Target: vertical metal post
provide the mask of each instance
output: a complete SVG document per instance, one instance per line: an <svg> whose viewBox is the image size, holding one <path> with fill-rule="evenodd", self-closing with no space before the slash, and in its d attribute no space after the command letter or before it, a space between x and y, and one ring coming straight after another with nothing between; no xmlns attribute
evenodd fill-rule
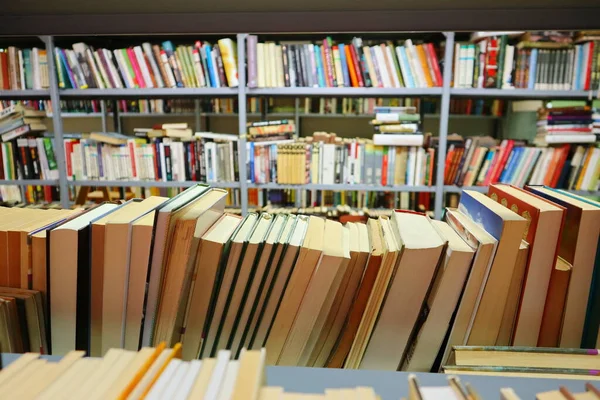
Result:
<svg viewBox="0 0 600 400"><path fill-rule="evenodd" d="M447 146L448 125L450 101L450 86L452 70L452 65L454 45L454 32L445 32L446 40L444 59L443 81L440 114L439 137L439 143L437 159L437 166L434 209L436 218L441 219L443 213L444 201L444 171Z"/></svg>
<svg viewBox="0 0 600 400"><path fill-rule="evenodd" d="M108 116L108 113L105 100L101 100L100 102L101 108L102 128L103 133L108 131L108 124L107 120Z"/></svg>
<svg viewBox="0 0 600 400"><path fill-rule="evenodd" d="M54 151L59 173L60 204L64 208L68 208L70 203L67 177L67 173L63 140L63 128L60 104L60 96L56 70L54 52L55 54L53 39L51 36L44 36L43 40L46 46L49 78L50 99L53 106L52 114L53 112L54 144Z"/></svg>
<svg viewBox="0 0 600 400"><path fill-rule="evenodd" d="M239 84L238 87L238 130L239 135L238 148L239 172L239 180L241 207L242 215L246 215L248 208L248 192L246 170L246 124L247 120L246 109L246 81L245 52L245 46L246 34L237 34L238 77Z"/></svg>
<svg viewBox="0 0 600 400"><path fill-rule="evenodd" d="M194 102L195 110L194 108L195 124L195 131L200 133L201 129L201 109L200 100L195 98Z"/></svg>

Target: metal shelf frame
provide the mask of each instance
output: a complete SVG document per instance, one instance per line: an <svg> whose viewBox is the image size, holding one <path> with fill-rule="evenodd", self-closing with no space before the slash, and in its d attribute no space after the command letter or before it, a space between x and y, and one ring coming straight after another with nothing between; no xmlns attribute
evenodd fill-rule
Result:
<svg viewBox="0 0 600 400"><path fill-rule="evenodd" d="M425 114L425 118L439 119L439 155L445 155L447 150L448 120L454 118L501 118L494 116L462 115L451 115L449 111L451 97L530 99L593 99L597 94L587 91L549 90L451 88L451 68L444 68L442 87L430 88L370 88L336 87L324 88L310 87L262 88L246 88L245 48L246 34L237 34L238 75L239 86L234 88L188 88L104 89L59 89L56 74L55 57L48 57L50 84L49 90L0 90L0 99L51 99L53 104L60 104L60 99L101 99L102 113L61 113L59 109L54 116L50 115L54 129L55 155L59 171L59 180L1 180L0 185L48 185L59 186L61 195L60 203L64 208L69 206L68 190L69 186L160 187L189 187L197 182L119 181L98 181L94 180L74 181L67 180L64 146L63 118L92 118L101 117L103 130L109 130L107 120L112 117L115 130L121 131L121 118L166 117L195 117L195 130L202 130L202 117L238 117L239 149L246 149L246 123L249 118L263 117L260 113L246 113L246 98L272 96L295 97L295 112L273 113L267 116L278 118L294 118L297 124L304 118L370 118L366 115L302 114L299 106L301 97L439 97L441 101L440 114ZM463 189L486 192L488 187L460 187L443 184L445 157L438 157L435 174L437 186L399 186L328 184L289 185L281 184L254 184L247 181L246 168L242 167L239 172L239 182L209 182L215 187L240 189L240 206L244 215L248 209L248 188L297 190L298 198L302 190L416 192L435 193L434 209L436 217L442 217L445 193L459 193ZM121 113L115 110L113 115L108 114L106 101L142 98L195 98L195 111L179 113ZM199 98L237 97L239 110L234 114L202 112ZM447 66L452 64L455 32L443 32L446 38L444 59ZM54 54L54 37L42 36L48 54ZM246 166L246 151L238 151L238 162L240 166ZM581 195L600 195L600 192L573 191Z"/></svg>

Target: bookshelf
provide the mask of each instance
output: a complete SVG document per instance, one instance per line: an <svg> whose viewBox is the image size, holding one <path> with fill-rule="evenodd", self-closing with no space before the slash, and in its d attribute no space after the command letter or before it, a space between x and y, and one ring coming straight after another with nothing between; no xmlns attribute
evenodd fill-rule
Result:
<svg viewBox="0 0 600 400"><path fill-rule="evenodd" d="M108 100L142 98L238 98L238 114L202 113L197 99L195 113L114 113L113 119L120 128L120 118L163 117L196 117L195 129L200 129L200 117L238 117L239 149L246 149L246 122L253 117L261 117L260 113L246 113L246 106L248 97L296 97L295 113L273 113L268 115L272 117L294 117L298 123L299 118L366 118L366 115L352 115L301 113L298 106L300 97L435 97L441 100L440 114L424 114L425 117L439 118L439 155L445 155L447 151L448 123L450 118L482 118L499 119L494 116L459 116L450 114L450 99L455 97L524 99L596 99L597 93L590 91L511 89L468 89L451 87L452 68L444 68L442 86L431 88L358 88L354 87L324 88L317 87L247 88L245 68L246 34L237 34L238 87L204 88L108 89L59 89L55 69L55 57L48 57L50 84L49 90L22 90L0 91L0 99L50 99L54 105L65 99L95 99ZM442 216L444 193L460 193L461 187L443 185L444 157L438 157L435 186L391 186L334 184L330 185L314 184L301 185L253 184L247 182L246 168L239 168L239 182L210 182L215 187L240 189L241 212L246 213L248 209L248 188L270 189L378 191L401 192L426 192L435 193L434 211L437 217ZM67 181L63 140L63 118L102 118L102 126L106 131L108 115L105 111L98 113L60 113L52 116L57 161L60 173L58 181L46 180L40 181L18 180L0 182L0 184L33 185L58 185L62 194L61 203L64 207L69 206L67 187L77 185L85 186L146 187L189 187L195 182L117 181ZM443 58L445 65L451 66L454 55L454 32L444 32L446 43ZM47 53L54 54L54 36L42 36ZM246 166L246 153L239 150L239 166ZM486 191L486 187L469 187L474 190ZM580 190L579 194L591 194Z"/></svg>

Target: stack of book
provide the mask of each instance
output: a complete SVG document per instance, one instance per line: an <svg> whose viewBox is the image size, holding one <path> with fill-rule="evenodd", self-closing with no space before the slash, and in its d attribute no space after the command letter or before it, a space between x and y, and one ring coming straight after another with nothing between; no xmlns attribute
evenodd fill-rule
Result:
<svg viewBox="0 0 600 400"><path fill-rule="evenodd" d="M237 136L204 132L193 135L186 123L159 124L151 129L136 128L136 137L115 133L99 132L77 135L79 137L64 139L67 175L67 179L72 181L83 180L175 181L234 182L238 180Z"/></svg>
<svg viewBox="0 0 600 400"><path fill-rule="evenodd" d="M568 144L558 147L547 147L543 148L526 146L524 142L512 140L503 140L499 145L492 137L472 137L465 140L458 136L453 136L450 141L446 159L444 183L448 185L471 186L485 186L499 182L521 187L526 184L547 186L572 190L597 191L600 177L600 149L594 146L572 146Z"/></svg>
<svg viewBox="0 0 600 400"><path fill-rule="evenodd" d="M20 49L10 45L7 49L0 49L0 88L4 90L22 90L35 89L40 90L49 88L49 80L47 56L45 49L33 48Z"/></svg>
<svg viewBox="0 0 600 400"><path fill-rule="evenodd" d="M592 130L593 126L592 112L589 106L583 106L579 107L543 108L538 111L537 133L534 142L539 145L543 145L559 143L593 143L597 140Z"/></svg>
<svg viewBox="0 0 600 400"><path fill-rule="evenodd" d="M481 32L472 35L471 43L455 43L455 49L453 86L459 88L523 88L541 90L597 90L600 81L598 77L599 66L595 62L600 44L600 37L596 35L587 35L582 32L575 35L551 31L542 33L530 32L522 34L518 33L511 35Z"/></svg>
<svg viewBox="0 0 600 400"><path fill-rule="evenodd" d="M285 87L350 87L417 88L438 87L442 85L442 75L436 50L431 43L414 44L410 38L401 43L365 41L355 36L350 43L334 42L330 36L317 43L285 41L279 43L269 42L259 43L257 36L249 35L247 39L248 88Z"/></svg>
<svg viewBox="0 0 600 400"><path fill-rule="evenodd" d="M247 142L248 178L252 183L309 184L334 184L338 183L379 185L388 186L398 185L421 186L432 186L434 182L435 149L431 148L423 149L423 135L406 135L410 136L418 136L422 139L412 146L376 145L374 141L366 139L341 139L333 133L315 132L311 138L301 138L283 143L265 144L258 142Z"/></svg>
<svg viewBox="0 0 600 400"><path fill-rule="evenodd" d="M263 146L268 142L274 142L290 140L295 136L296 131L296 127L293 120L273 120L267 121L251 122L247 123L248 133L247 137L249 142L263 142Z"/></svg>
<svg viewBox="0 0 600 400"><path fill-rule="evenodd" d="M3 142L8 142L26 134L43 131L45 131L46 127L43 123L42 119L46 114L42 111L38 111L20 104L17 104L0 111L0 134Z"/></svg>
<svg viewBox="0 0 600 400"><path fill-rule="evenodd" d="M97 356L117 347L135 351L141 346L173 345L181 341L184 360L217 356L220 350L229 350L233 358L239 357L243 348L258 349L266 346L268 364L375 369L430 371L439 359L445 365L453 345L494 345L596 347L600 320L598 267L595 258L600 232L600 204L559 190L536 186L520 189L506 185L491 185L489 197L479 192L463 191L459 208L446 210L446 222L432 221L423 214L401 210L363 223L341 223L313 216L279 215L250 213L244 217L224 213L226 191L197 184L171 199L156 196L121 204L103 203L57 223L57 216L40 217L51 210L0 209L4 223L0 228L0 240L7 240L8 254L31 255L27 257L10 257L0 267L0 276L13 276L5 286L37 290L48 297L50 352L61 355L78 348Z"/></svg>
<svg viewBox="0 0 600 400"><path fill-rule="evenodd" d="M373 142L377 145L421 146L423 145L424 137L420 129L421 118L417 111L416 107L374 107L375 118L370 122L374 129Z"/></svg>
<svg viewBox="0 0 600 400"><path fill-rule="evenodd" d="M183 44L175 46L171 41L164 41L159 45L146 42L136 46L112 50L101 48L95 49L84 43L74 43L72 49L56 47L54 56L56 61L57 77L60 88L76 88L80 89L93 88L167 88L184 87L189 88L212 87L238 87L236 43L229 38L219 40L214 46L207 42L196 41L192 44Z"/></svg>

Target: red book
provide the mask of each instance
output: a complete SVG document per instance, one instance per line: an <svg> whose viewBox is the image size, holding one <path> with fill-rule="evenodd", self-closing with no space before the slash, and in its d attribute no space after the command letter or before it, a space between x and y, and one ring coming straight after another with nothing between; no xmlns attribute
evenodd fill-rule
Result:
<svg viewBox="0 0 600 400"><path fill-rule="evenodd" d="M514 145L514 140L504 140L501 144L499 151L496 155L495 160L491 168L491 170L486 177L484 182L484 186L489 185L498 181L500 175L504 168L511 151Z"/></svg>
<svg viewBox="0 0 600 400"><path fill-rule="evenodd" d="M45 201L49 203L53 201L52 194L52 187L50 186L45 186L43 187L44 191L44 197Z"/></svg>
<svg viewBox="0 0 600 400"><path fill-rule="evenodd" d="M559 150L559 155L557 161L556 167L552 176L549 182L549 186L556 187L557 184L564 166L567 160L570 149L570 145L565 143Z"/></svg>
<svg viewBox="0 0 600 400"><path fill-rule="evenodd" d="M585 69L585 81L584 90L590 90L592 69L592 65L594 52L594 43L595 42L592 41L588 42L589 53L588 61L587 65Z"/></svg>
<svg viewBox="0 0 600 400"><path fill-rule="evenodd" d="M136 178L137 176L136 162L137 162L135 155L135 142L131 141L128 141L128 148L130 156L131 162L132 174L132 178Z"/></svg>
<svg viewBox="0 0 600 400"><path fill-rule="evenodd" d="M443 80L440 68L439 67L439 62L436 54L435 49L432 43L427 43L424 47L428 56L431 61L431 66L433 71L432 75L435 79L435 87L441 87L443 83Z"/></svg>
<svg viewBox="0 0 600 400"><path fill-rule="evenodd" d="M358 87L358 81L357 76L352 59L351 50L349 49L353 46L344 46L344 51L348 69L351 87Z"/></svg>
<svg viewBox="0 0 600 400"><path fill-rule="evenodd" d="M191 180L193 181L197 181L197 174L198 172L196 168L196 149L195 142L192 142L190 146L190 158L191 158L190 162Z"/></svg>
<svg viewBox="0 0 600 400"><path fill-rule="evenodd" d="M128 57L128 58L132 66L133 71L135 76L133 77L140 88L144 88L146 87L145 82L134 51L131 47L126 49Z"/></svg>
<svg viewBox="0 0 600 400"><path fill-rule="evenodd" d="M324 75L325 81L327 87L331 87L333 86L332 79L330 72L329 61L328 63L327 52L326 47L328 46L325 39L324 39L324 43L322 47L321 45L321 58L323 66Z"/></svg>
<svg viewBox="0 0 600 400"><path fill-rule="evenodd" d="M73 141L71 140L65 140L64 144L65 150L65 159L67 170L67 177L71 177L72 179L73 174L71 158L71 155L73 151Z"/></svg>
<svg viewBox="0 0 600 400"><path fill-rule="evenodd" d="M351 55L351 61L353 65L356 72L359 87L364 87L364 83L362 75L362 72L360 68L360 64L358 59L358 55L354 46L350 45L346 47L348 47Z"/></svg>
<svg viewBox="0 0 600 400"><path fill-rule="evenodd" d="M10 89L9 66L8 63L8 56L6 52L0 52L0 67L2 75L3 85L3 89L8 90Z"/></svg>
<svg viewBox="0 0 600 400"><path fill-rule="evenodd" d="M444 175L444 184L448 184L450 172L451 167L455 151L454 149L454 145L451 145L449 150L448 150L445 162Z"/></svg>
<svg viewBox="0 0 600 400"><path fill-rule="evenodd" d="M381 183L383 186L387 185L387 181L388 159L388 155L389 147L385 146L383 151L382 164L382 172Z"/></svg>
<svg viewBox="0 0 600 400"><path fill-rule="evenodd" d="M152 143L153 160L153 164L155 179L155 180L160 182L161 178L159 175L158 162L158 155L157 151L158 143L157 141L156 144Z"/></svg>

